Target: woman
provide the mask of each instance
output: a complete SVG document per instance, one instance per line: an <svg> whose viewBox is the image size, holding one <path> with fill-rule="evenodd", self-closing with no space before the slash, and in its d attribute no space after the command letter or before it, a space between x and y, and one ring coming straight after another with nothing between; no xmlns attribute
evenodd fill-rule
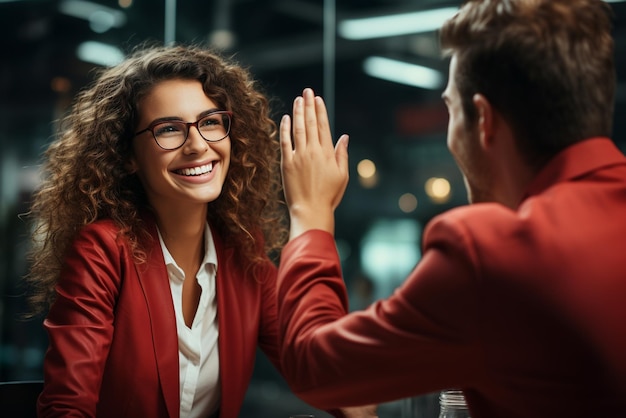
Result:
<svg viewBox="0 0 626 418"><path fill-rule="evenodd" d="M40 311L50 308L44 324L50 338L44 364L44 389L37 404L40 417L237 417L253 370L257 344L279 369L275 286L276 268L267 254L277 253L286 238L281 209L276 126L270 117L268 102L244 69L200 47L149 47L137 51L120 65L103 71L91 87L82 92L63 122L60 137L47 149L43 183L33 198L32 215L37 222L29 281L38 289L32 300Z"/></svg>

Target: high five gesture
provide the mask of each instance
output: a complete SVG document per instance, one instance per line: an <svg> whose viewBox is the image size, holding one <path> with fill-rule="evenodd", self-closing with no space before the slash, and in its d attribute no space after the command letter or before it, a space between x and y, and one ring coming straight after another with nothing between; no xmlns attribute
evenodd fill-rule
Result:
<svg viewBox="0 0 626 418"><path fill-rule="evenodd" d="M314 95L313 89L308 88L303 91L303 95L296 98L293 105L293 121L287 114L281 119L280 132L283 183L291 220L290 238L293 238L310 229L320 229L334 233L334 212L344 194L348 180L348 135L342 135L334 147L332 140L326 107L322 98Z"/></svg>

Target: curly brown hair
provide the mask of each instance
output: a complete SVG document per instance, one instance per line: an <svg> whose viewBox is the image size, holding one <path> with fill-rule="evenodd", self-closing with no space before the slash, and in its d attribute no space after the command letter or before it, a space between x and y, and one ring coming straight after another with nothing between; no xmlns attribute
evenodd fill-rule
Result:
<svg viewBox="0 0 626 418"><path fill-rule="evenodd" d="M155 46L143 45L136 49L119 65L103 70L91 85L79 93L69 113L61 121L57 138L44 153L43 181L34 195L29 216L34 220L33 245L29 253L30 269L27 279L33 290L30 300L34 314L44 311L54 299L54 289L65 253L78 231L86 225L101 219L112 219L120 228L120 232L129 242L138 262L146 261L145 240L149 237L140 215L148 205L144 189L136 175L129 173L126 167L132 154L132 140L138 119L137 103L159 82L172 79L200 80L205 94L221 108L234 112L230 136L232 146L230 167L220 197L209 204L208 221L230 246L237 246L239 259L249 269L267 261L267 255L276 255L286 240L287 232L280 177L279 152L276 123L271 118L269 101L248 71L231 59L198 45Z"/></svg>

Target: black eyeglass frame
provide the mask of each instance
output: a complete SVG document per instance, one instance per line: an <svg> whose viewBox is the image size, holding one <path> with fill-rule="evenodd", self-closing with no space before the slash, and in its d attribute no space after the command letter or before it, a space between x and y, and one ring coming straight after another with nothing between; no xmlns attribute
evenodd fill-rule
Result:
<svg viewBox="0 0 626 418"><path fill-rule="evenodd" d="M162 120L153 122L146 128L135 133L135 137L146 132L151 132L153 138L159 147L169 151L181 148L186 142L188 138L190 129L194 125L202 138L206 141L212 143L218 142L229 136L231 130L233 115L233 111L223 110L215 110L217 111L212 111L202 116L201 118L194 122L174 121L164 121ZM161 145L157 139L153 129L160 124L174 123L172 122L183 124L186 128L184 141L178 146L174 148L166 148ZM199 122L211 116L220 115L228 115L228 128L225 135L221 138L216 140L211 140L204 137L198 126Z"/></svg>

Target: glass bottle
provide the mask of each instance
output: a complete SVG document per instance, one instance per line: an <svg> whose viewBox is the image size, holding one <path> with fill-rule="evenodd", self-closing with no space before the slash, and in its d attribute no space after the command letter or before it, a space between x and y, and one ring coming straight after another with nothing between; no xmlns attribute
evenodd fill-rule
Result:
<svg viewBox="0 0 626 418"><path fill-rule="evenodd" d="M441 392L439 397L440 403L440 411L439 418L470 418L469 410L463 393L461 390L455 389L449 389Z"/></svg>

